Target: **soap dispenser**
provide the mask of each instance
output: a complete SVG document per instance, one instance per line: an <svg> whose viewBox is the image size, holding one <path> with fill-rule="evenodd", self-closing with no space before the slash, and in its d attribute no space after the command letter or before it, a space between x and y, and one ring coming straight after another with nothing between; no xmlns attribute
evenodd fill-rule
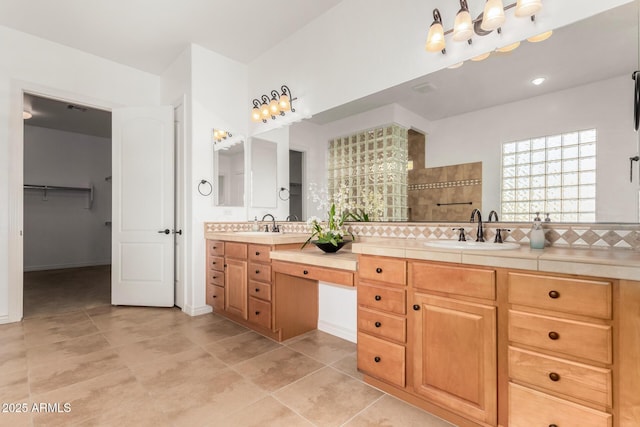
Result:
<svg viewBox="0 0 640 427"><path fill-rule="evenodd" d="M536 216L533 222L533 226L532 227L529 238L530 242L530 249L543 249L545 245L545 235L544 231L542 227L542 222L539 216L539 212L536 212Z"/></svg>
<svg viewBox="0 0 640 427"><path fill-rule="evenodd" d="M252 227L252 231L259 231L259 224L256 216L254 219L254 221Z"/></svg>

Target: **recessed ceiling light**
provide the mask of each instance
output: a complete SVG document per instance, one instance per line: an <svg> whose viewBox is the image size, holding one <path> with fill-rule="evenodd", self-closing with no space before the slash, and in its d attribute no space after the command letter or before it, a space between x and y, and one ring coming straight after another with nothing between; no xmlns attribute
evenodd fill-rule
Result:
<svg viewBox="0 0 640 427"><path fill-rule="evenodd" d="M531 80L531 82L532 84L537 86L540 85L546 81L546 78L544 77L538 77Z"/></svg>

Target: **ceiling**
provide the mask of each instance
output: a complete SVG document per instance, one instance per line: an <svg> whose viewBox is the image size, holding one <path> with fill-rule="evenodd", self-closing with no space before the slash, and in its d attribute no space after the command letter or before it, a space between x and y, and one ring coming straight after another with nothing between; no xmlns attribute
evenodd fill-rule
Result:
<svg viewBox="0 0 640 427"><path fill-rule="evenodd" d="M231 58L244 62L249 61L331 7L338 5L339 0L322 1L300 0L292 3L281 0L269 3L253 1L235 2L219 0L184 0L180 2L153 2L149 0L96 2L89 7L86 2L34 0L27 2L0 2L0 24L28 32L129 65L159 73L189 42L195 42ZM629 73L638 68L638 2L633 2L555 31L551 39L540 43L523 42L519 48L509 54L494 54L487 60L476 63L468 61L460 69L445 69L315 115L309 120L317 124L324 124L393 103L397 104L429 120L436 120ZM35 113L28 125L54 128L110 138L110 113L98 110L83 112L67 108L69 103L43 99L27 99ZM538 76L544 76L548 79L542 86L532 86L529 81ZM118 17L115 9L127 12L125 17ZM154 13L145 15L143 5ZM83 118L82 123L75 121L80 114ZM280 25L263 25L274 21ZM206 23L198 17L207 16ZM56 16L55 21L44 17Z"/></svg>

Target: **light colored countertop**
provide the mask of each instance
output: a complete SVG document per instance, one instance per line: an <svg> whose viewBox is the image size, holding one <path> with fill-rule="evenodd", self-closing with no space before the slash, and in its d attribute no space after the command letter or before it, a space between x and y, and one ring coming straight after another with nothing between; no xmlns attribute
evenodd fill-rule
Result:
<svg viewBox="0 0 640 427"><path fill-rule="evenodd" d="M350 249L344 248L335 253L325 253L312 245L308 245L305 249L283 250L272 251L270 254L271 259L298 263L322 267L353 271L357 271L357 254L352 253Z"/></svg>
<svg viewBox="0 0 640 427"><path fill-rule="evenodd" d="M578 249L551 247L539 250L533 250L526 246L513 250L488 251L435 248L424 246L425 240L419 239L390 239L380 238L360 241L352 243L352 252L362 254L437 261L506 268L523 269L538 271L605 277L617 279L640 280L640 252L626 250L614 250Z"/></svg>
<svg viewBox="0 0 640 427"><path fill-rule="evenodd" d="M229 232L205 232L205 239L250 243L275 245L282 244L299 243L302 245L309 237L309 233L288 233L256 232L249 232L245 231L239 232L227 231Z"/></svg>

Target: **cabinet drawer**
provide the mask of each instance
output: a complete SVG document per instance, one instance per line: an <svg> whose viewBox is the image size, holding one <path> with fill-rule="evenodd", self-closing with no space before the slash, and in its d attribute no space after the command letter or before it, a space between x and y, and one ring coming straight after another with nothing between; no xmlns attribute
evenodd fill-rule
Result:
<svg viewBox="0 0 640 427"><path fill-rule="evenodd" d="M358 369L371 376L383 380L401 387L405 387L405 347L401 345L388 342L362 333L358 333L357 338L357 363Z"/></svg>
<svg viewBox="0 0 640 427"><path fill-rule="evenodd" d="M357 291L357 300L358 304L367 307L399 314L406 314L406 291L402 288L389 287L359 283Z"/></svg>
<svg viewBox="0 0 640 427"><path fill-rule="evenodd" d="M612 427L612 415L561 399L511 383L509 383L509 427L552 426L608 427Z"/></svg>
<svg viewBox="0 0 640 427"><path fill-rule="evenodd" d="M217 286L224 287L225 283L225 278L224 271L210 270L207 273L207 284L215 285Z"/></svg>
<svg viewBox="0 0 640 427"><path fill-rule="evenodd" d="M358 307L358 330L384 338L390 339L402 343L406 343L406 319L402 317L392 315L368 309L363 307Z"/></svg>
<svg viewBox="0 0 640 427"><path fill-rule="evenodd" d="M272 303L251 297L250 296L248 304L249 307L248 320L252 323L256 324L265 328L271 329L271 304Z"/></svg>
<svg viewBox="0 0 640 427"><path fill-rule="evenodd" d="M224 257L218 256L209 256L207 261L208 263L209 270L225 271L224 270Z"/></svg>
<svg viewBox="0 0 640 427"><path fill-rule="evenodd" d="M249 244L248 249L248 257L250 261L266 262L270 262L270 246L266 245L261 245Z"/></svg>
<svg viewBox="0 0 640 427"><path fill-rule="evenodd" d="M308 279L349 286L355 285L353 279L354 273L350 271L337 269L319 267L302 264L285 262L274 260L272 264L274 271L294 276Z"/></svg>
<svg viewBox="0 0 640 427"><path fill-rule="evenodd" d="M370 256L360 256L358 262L358 273L360 278L402 285L406 285L406 261L399 259Z"/></svg>
<svg viewBox="0 0 640 427"><path fill-rule="evenodd" d="M229 242L225 242L224 248L225 256L229 258L240 259L247 259L247 244L245 243Z"/></svg>
<svg viewBox="0 0 640 427"><path fill-rule="evenodd" d="M249 285L248 292L250 296L261 299L267 301L271 301L271 286L269 283L265 283L256 281L249 281Z"/></svg>
<svg viewBox="0 0 640 427"><path fill-rule="evenodd" d="M267 282L271 282L271 265L266 264L262 264L250 263L249 266L249 279L258 281Z"/></svg>
<svg viewBox="0 0 640 427"><path fill-rule="evenodd" d="M225 253L225 243L220 241L208 240L207 241L207 254L210 255L223 256Z"/></svg>
<svg viewBox="0 0 640 427"><path fill-rule="evenodd" d="M518 273L508 273L509 303L575 314L607 319L611 318L612 295L611 282L547 276Z"/></svg>
<svg viewBox="0 0 640 427"><path fill-rule="evenodd" d="M409 264L409 279L411 284L414 288L480 298L494 300L496 299L495 270L490 270L462 267L444 266L425 263L413 262Z"/></svg>
<svg viewBox="0 0 640 427"><path fill-rule="evenodd" d="M553 392L560 393L590 402L610 407L612 403L612 375L610 369L604 369L547 356L537 353L509 347L509 377L515 380L537 386Z"/></svg>
<svg viewBox="0 0 640 427"><path fill-rule="evenodd" d="M612 332L610 326L567 320L510 310L508 332L510 341L595 361L612 364Z"/></svg>
<svg viewBox="0 0 640 427"><path fill-rule="evenodd" d="M206 295L206 304L207 304L213 307L214 311L220 311L224 310L224 288L215 285L207 284L206 289L207 294Z"/></svg>

